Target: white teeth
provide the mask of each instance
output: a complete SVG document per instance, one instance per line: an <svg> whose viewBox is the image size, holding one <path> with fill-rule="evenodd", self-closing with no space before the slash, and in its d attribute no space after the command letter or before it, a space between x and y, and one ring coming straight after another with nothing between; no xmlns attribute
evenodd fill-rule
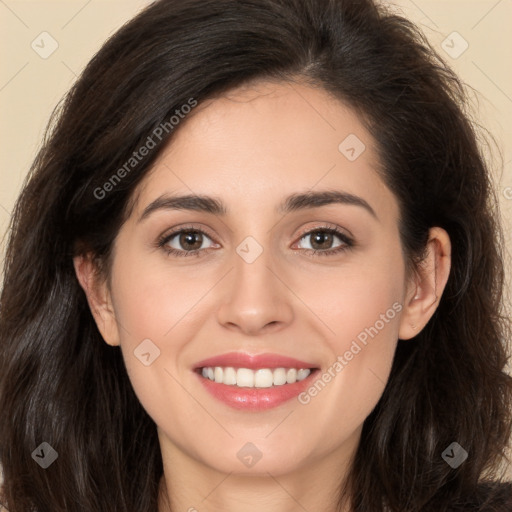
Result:
<svg viewBox="0 0 512 512"><path fill-rule="evenodd" d="M287 371L286 377L287 383L292 383L296 382L297 378L297 370L293 368L288 370Z"/></svg>
<svg viewBox="0 0 512 512"><path fill-rule="evenodd" d="M215 382L220 383L222 383L223 379L223 371L221 367L215 367L214 370L214 378Z"/></svg>
<svg viewBox="0 0 512 512"><path fill-rule="evenodd" d="M236 373L237 386L246 387L254 387L254 373L252 370L244 368L239 368Z"/></svg>
<svg viewBox="0 0 512 512"><path fill-rule="evenodd" d="M273 372L269 369L259 369L255 372L254 383L255 387L262 388L267 388L273 386Z"/></svg>
<svg viewBox="0 0 512 512"><path fill-rule="evenodd" d="M231 367L229 367L223 369L223 383L225 384L232 385L236 385L237 381L237 375L235 369Z"/></svg>
<svg viewBox="0 0 512 512"><path fill-rule="evenodd" d="M286 370L283 368L278 368L273 370L273 384L276 385L282 385L286 383L287 382L286 377Z"/></svg>
<svg viewBox="0 0 512 512"><path fill-rule="evenodd" d="M310 370L308 369L299 369L297 373L297 380L300 381L304 379L310 374Z"/></svg>
<svg viewBox="0 0 512 512"><path fill-rule="evenodd" d="M235 385L239 387L247 387L266 388L274 386L279 386L287 384L291 384L304 379L311 373L310 369L281 368L269 369L264 368L255 370L245 368L221 367L204 367L202 370L202 376L218 383L222 383L228 385Z"/></svg>

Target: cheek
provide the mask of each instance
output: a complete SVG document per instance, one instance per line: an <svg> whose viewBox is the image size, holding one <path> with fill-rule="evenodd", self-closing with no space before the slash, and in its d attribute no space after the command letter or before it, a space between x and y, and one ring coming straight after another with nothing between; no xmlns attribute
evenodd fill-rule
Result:
<svg viewBox="0 0 512 512"><path fill-rule="evenodd" d="M330 345L339 355L349 349L352 340L357 338L364 344L365 340L382 334L382 338L393 338L397 336L404 289L404 265L398 244L397 247L389 246L373 253L368 252L364 257L355 256L339 267L331 267L328 272L318 273L313 281L304 279L296 284L310 309L316 318L321 320L328 330Z"/></svg>
<svg viewBox="0 0 512 512"><path fill-rule="evenodd" d="M400 252L389 246L376 257L339 268L328 276L322 276L307 288L303 288L302 295L308 297L308 305L325 327L326 337L330 359L327 363L327 367L301 398L303 404L308 404L312 416L328 418L327 429L330 423L339 425L340 420L349 431L361 424L377 403L386 385L392 365L398 337L401 313L403 306L404 267Z"/></svg>
<svg viewBox="0 0 512 512"><path fill-rule="evenodd" d="M344 383L340 391L349 391L352 396L358 395L362 399L364 389L377 388L383 387L387 380L398 338L401 313L403 306L400 301L401 295L398 288L387 281L372 279L368 281L347 279L343 288L325 295L316 290L317 295L309 294L311 307L329 330L326 339L331 360L326 363L334 369L330 373L342 374ZM359 382L360 388L351 387Z"/></svg>
<svg viewBox="0 0 512 512"><path fill-rule="evenodd" d="M174 424L173 411L179 410L183 418L190 409L189 399L179 383L183 376L177 372L183 350L194 335L194 331L197 327L197 318L202 315L202 298L211 286L205 276L191 275L190 269L171 269L163 258L156 265L154 259L140 255L126 248L116 259L112 274L113 303L121 341L121 348L127 372L134 391L147 412L157 424ZM172 395L173 408L162 406L168 404Z"/></svg>
<svg viewBox="0 0 512 512"><path fill-rule="evenodd" d="M158 424L173 424L173 411L181 411L183 417L187 415L186 398L178 382L180 377L175 371L177 357L186 341L186 337L173 336L173 327L177 324L176 331L181 327L180 319L187 313L184 309L187 301L183 298L187 293L175 293L180 289L175 279L163 279L162 273L153 267L132 259L119 257L116 261L116 266L112 275L112 283L114 308L120 336L120 346L128 376L135 394L150 417ZM170 396L174 407L168 407Z"/></svg>
<svg viewBox="0 0 512 512"><path fill-rule="evenodd" d="M314 426L326 437L326 449L335 449L338 444L360 428L379 401L388 380L397 343L401 305L398 301L390 302L387 293L373 295L365 301L356 304L348 302L347 307L338 314L337 319L331 317L330 322L334 327L336 333L327 340L331 357L309 388L299 396L299 401L304 407L303 417L313 419Z"/></svg>
<svg viewBox="0 0 512 512"><path fill-rule="evenodd" d="M156 264L153 257L138 256L127 251L116 260L116 265L112 277L113 299L116 318L121 328L121 337L122 343L135 343L149 337L159 343L168 338L173 329L187 317L193 313L194 309L207 289L207 283L195 274L191 277L191 270L171 268L164 260L159 258Z"/></svg>

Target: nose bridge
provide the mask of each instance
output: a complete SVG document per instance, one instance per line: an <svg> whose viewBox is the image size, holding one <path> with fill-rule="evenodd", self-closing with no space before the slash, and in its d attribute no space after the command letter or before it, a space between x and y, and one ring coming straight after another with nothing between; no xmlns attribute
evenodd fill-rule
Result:
<svg viewBox="0 0 512 512"><path fill-rule="evenodd" d="M248 236L237 246L233 258L234 269L231 273L231 283L226 289L218 314L218 321L228 327L237 327L245 332L254 334L271 325L283 325L289 322L293 317L289 294L285 286L276 276L276 270L272 269L274 260L270 247L265 247L252 236Z"/></svg>
<svg viewBox="0 0 512 512"><path fill-rule="evenodd" d="M272 286L269 282L274 275L270 269L272 262L272 256L271 249L267 243L264 248L254 237L250 236L244 239L236 248L236 256L234 256L234 262L235 288L238 287L243 294L250 292L258 293L262 291L272 296Z"/></svg>

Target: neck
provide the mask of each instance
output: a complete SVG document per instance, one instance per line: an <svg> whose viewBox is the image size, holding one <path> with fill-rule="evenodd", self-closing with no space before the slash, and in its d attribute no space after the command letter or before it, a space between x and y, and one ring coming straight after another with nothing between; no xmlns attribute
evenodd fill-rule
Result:
<svg viewBox="0 0 512 512"><path fill-rule="evenodd" d="M215 512L239 512L241 508L246 512L259 512L263 510L270 512L295 512L299 510L321 510L325 512L350 512L349 500L345 499L340 503L340 491L348 475L350 462L357 447L357 442L353 442L348 453L346 447L313 460L291 472L280 474L274 474L270 471L249 474L236 472L221 472L183 453L176 446L168 444L163 452L164 474L160 483L159 512L203 512L207 510Z"/></svg>

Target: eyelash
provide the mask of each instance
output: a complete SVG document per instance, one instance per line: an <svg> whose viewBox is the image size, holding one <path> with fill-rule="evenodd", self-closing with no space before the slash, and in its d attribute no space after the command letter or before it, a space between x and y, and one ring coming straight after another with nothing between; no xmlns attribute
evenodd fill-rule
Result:
<svg viewBox="0 0 512 512"><path fill-rule="evenodd" d="M338 229L327 226L320 226L300 234L299 241L305 237L318 232L327 233L335 235L342 241L343 244L333 249L322 250L310 249L301 249L314 257L323 256L331 256L339 254L356 246L354 240ZM192 226L184 226L179 229L161 237L157 242L157 246L162 249L170 256L184 257L195 256L199 257L204 253L210 252L213 248L201 249L195 249L190 251L178 250L166 246L172 239L178 235L191 232L203 234L213 241L213 237L203 230Z"/></svg>

